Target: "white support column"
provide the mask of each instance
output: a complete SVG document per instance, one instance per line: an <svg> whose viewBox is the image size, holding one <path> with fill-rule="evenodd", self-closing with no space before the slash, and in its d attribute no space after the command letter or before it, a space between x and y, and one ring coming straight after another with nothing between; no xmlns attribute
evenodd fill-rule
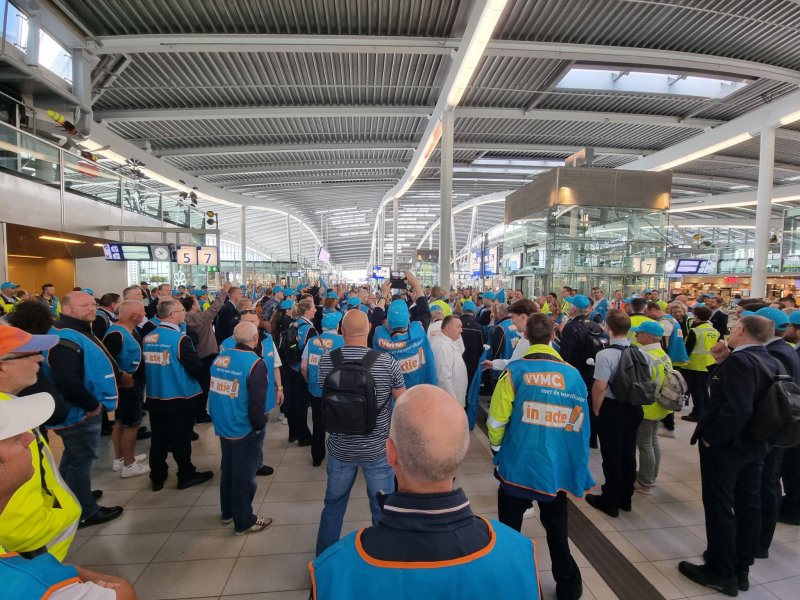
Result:
<svg viewBox="0 0 800 600"><path fill-rule="evenodd" d="M769 232L772 210L771 203L774 173L775 127L767 127L761 130L760 139L759 170L757 196L755 246L751 284L751 298L764 298L766 291L767 264L769 247Z"/></svg>
<svg viewBox="0 0 800 600"><path fill-rule="evenodd" d="M397 272L398 266L398 230L399 208L399 198L394 198L393 203L393 232L392 243L393 247L392 254L392 270Z"/></svg>
<svg viewBox="0 0 800 600"><path fill-rule="evenodd" d="M291 222L290 217L287 213L286 218L286 232L287 238L288 258L290 264L292 261L292 250L291 227Z"/></svg>
<svg viewBox="0 0 800 600"><path fill-rule="evenodd" d="M246 271L246 206L242 205L240 212L240 247L241 267L242 279L239 284L247 284Z"/></svg>
<svg viewBox="0 0 800 600"><path fill-rule="evenodd" d="M41 14L39 10L34 10L29 13L28 28L28 34L26 52L26 65L33 67L39 67L39 35L41 27Z"/></svg>
<svg viewBox="0 0 800 600"><path fill-rule="evenodd" d="M439 266L439 285L448 290L451 284L451 256L452 234L452 187L453 165L453 130L454 116L452 110L446 110L442 117L440 184L441 195L440 202Z"/></svg>

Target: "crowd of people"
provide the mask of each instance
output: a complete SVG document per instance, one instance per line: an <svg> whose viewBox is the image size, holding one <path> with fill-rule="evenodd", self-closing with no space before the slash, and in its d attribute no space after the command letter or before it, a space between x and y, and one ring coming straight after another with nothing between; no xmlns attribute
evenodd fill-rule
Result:
<svg viewBox="0 0 800 600"><path fill-rule="evenodd" d="M135 592L127 581L63 563L76 530L120 518L123 506L101 506L102 491L91 486L102 431L110 432L114 458L108 467L122 478L148 476L154 494L169 482L168 454L172 453L179 491L208 482L215 473L196 469L191 458L196 423L212 423L221 445L220 518L237 536L265 531L274 519L252 511L257 479L274 473L262 448L270 414L286 427L287 442L309 448L309 464L327 469L327 485L310 576L318 598L341 598L446 582L456 598L477 598L490 589L527 596L539 594L531 541L520 534L524 517L536 501L547 538L559 600L580 598L583 582L568 545L567 492L612 518L631 510L636 494L651 494L660 470L659 436L674 436L676 414L697 425L691 441L699 446L708 547L702 564L680 563L684 576L730 596L749 588L748 571L755 559L767 557L777 521L800 526L800 450L754 432L751 424L761 398L775 396L776 375L800 383L800 314L793 299L724 301L714 294L665 300L657 289L625 297L618 289L608 299L599 287L583 293L570 287L529 300L519 290L425 287L408 271L403 281L373 287L315 284L265 287L224 284L212 293L205 287L140 284L96 297L93 290L76 288L59 298L48 283L37 296L19 294L13 281L1 285L0 368L0 548L0 571L18 597L89 598L135 598ZM464 493L454 485L456 469L466 455L480 395L491 397L486 423L498 481L498 523L474 516ZM373 526L340 539L349 498L359 467L365 476ZM590 448L600 448L604 481L598 494L589 467ZM58 463L47 445L50 436L59 435L65 449ZM149 454L137 452L137 440L149 437Z"/></svg>

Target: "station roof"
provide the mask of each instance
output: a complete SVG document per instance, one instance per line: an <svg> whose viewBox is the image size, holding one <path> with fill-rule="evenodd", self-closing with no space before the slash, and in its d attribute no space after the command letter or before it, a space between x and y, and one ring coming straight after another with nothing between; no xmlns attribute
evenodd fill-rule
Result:
<svg viewBox="0 0 800 600"><path fill-rule="evenodd" d="M150 152L189 174L228 191L285 205L313 228L337 265L361 268L369 261L374 224L380 203L406 173L447 83L447 76L477 2L465 0L173 0L59 0L54 4L86 33L89 51L101 57L92 75L93 115L119 136L150 148ZM479 197L515 189L584 146L595 148L595 166L616 168L688 140L796 91L800 82L800 3L795 0L509 0L454 115L454 207ZM713 227L713 219L753 219L754 206L703 210L708 196L754 190L757 185L759 142L757 137L674 168L673 204L698 208L675 216ZM438 148L400 202L401 254L409 256L438 216L440 154ZM793 124L777 130L775 186L800 182L800 126ZM456 248L463 248L470 236L502 221L502 201L480 204L473 221L471 209L455 212ZM248 222L248 239L281 237L286 218L263 212ZM235 209L220 209L221 221L234 237L239 229ZM424 244L439 242L437 229Z"/></svg>

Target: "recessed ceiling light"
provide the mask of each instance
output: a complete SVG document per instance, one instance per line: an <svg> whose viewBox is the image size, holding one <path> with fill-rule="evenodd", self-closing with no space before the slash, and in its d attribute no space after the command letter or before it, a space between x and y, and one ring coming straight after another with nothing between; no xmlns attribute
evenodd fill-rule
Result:
<svg viewBox="0 0 800 600"><path fill-rule="evenodd" d="M68 238L63 238L43 235L38 238L42 240L61 242L66 243L77 244L81 244L85 243L85 242Z"/></svg>

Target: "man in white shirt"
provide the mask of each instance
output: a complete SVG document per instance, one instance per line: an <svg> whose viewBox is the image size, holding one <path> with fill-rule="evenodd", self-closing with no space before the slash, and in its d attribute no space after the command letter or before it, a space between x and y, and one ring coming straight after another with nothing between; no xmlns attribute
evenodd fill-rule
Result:
<svg viewBox="0 0 800 600"><path fill-rule="evenodd" d="M461 339L462 324L460 318L450 315L443 319L440 334L433 337L431 345L435 359L436 373L439 387L454 397L461 406L465 406L467 389L469 384L466 366L463 359L463 343Z"/></svg>

